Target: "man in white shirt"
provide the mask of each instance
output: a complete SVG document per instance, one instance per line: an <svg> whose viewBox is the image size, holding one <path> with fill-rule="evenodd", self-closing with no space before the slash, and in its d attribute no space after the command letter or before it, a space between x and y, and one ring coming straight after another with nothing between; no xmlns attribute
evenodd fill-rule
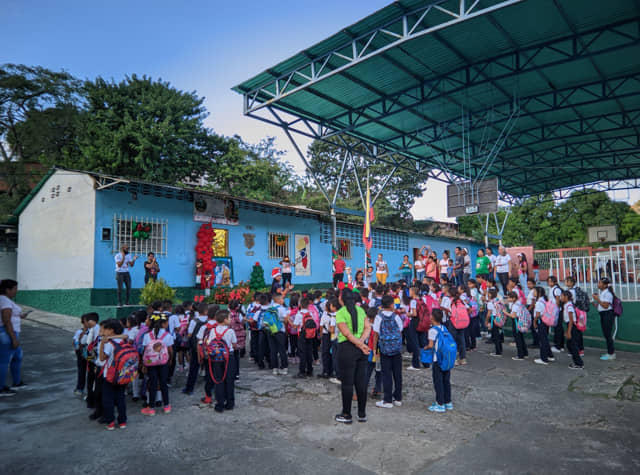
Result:
<svg viewBox="0 0 640 475"><path fill-rule="evenodd" d="M132 257L129 253L129 246L125 244L121 247L121 251L115 255L117 289L118 307L122 307L121 291L122 291L123 282L126 287L126 295L125 304L129 305L131 285L131 277L129 272L129 268L134 266L138 256Z"/></svg>
<svg viewBox="0 0 640 475"><path fill-rule="evenodd" d="M507 254L505 246L499 246L499 255L495 259L495 273L502 287L502 291L505 296L509 290L507 288L509 280L509 275L511 263L511 257Z"/></svg>

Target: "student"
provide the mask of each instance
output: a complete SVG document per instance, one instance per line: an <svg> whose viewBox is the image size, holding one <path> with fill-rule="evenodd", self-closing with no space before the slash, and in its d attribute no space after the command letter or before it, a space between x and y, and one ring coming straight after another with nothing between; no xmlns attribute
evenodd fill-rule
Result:
<svg viewBox="0 0 640 475"><path fill-rule="evenodd" d="M81 318L85 320L87 327L87 333L85 339L85 347L82 352L87 362L87 408L95 410L89 417L94 420L99 419L102 415L102 408L101 391L95 390L100 388L96 388L96 382L98 374L96 363L98 344L99 346L99 333L100 329L98 324L99 318L98 313L93 312L84 314Z"/></svg>
<svg viewBox="0 0 640 475"><path fill-rule="evenodd" d="M263 312L271 307L271 294L267 293L264 293L260 295L259 300L260 308L255 312L254 317L258 330L258 334L257 338L258 342L257 347L256 363L259 369L262 370L266 369L265 362L265 356L269 369L273 368L271 361L271 357L268 333L264 328L263 323Z"/></svg>
<svg viewBox="0 0 640 475"><path fill-rule="evenodd" d="M572 295L569 290L563 290L561 297L561 301L563 305L563 314L564 320L567 325L565 336L568 342L568 348L574 361L569 366L570 369L580 370L584 368L584 363L579 353L579 349L578 334L580 333L576 326L576 314Z"/></svg>
<svg viewBox="0 0 640 475"><path fill-rule="evenodd" d="M414 263L414 267L416 274L416 278L421 282L425 276L426 275L425 264L425 263L422 256L418 255Z"/></svg>
<svg viewBox="0 0 640 475"><path fill-rule="evenodd" d="M201 327L207 323L208 304L204 303L200 303L194 317L189 324L187 331L187 336L189 340L189 359L190 363L188 376L185 386L182 390L182 393L188 395L192 395L196 383L200 368L199 364L198 345L197 335Z"/></svg>
<svg viewBox="0 0 640 475"><path fill-rule="evenodd" d="M366 342L370 350L366 374L367 390L368 391L371 376L375 371L375 380L374 387L371 393L371 398L378 398L381 394L382 388L382 384L380 354L373 336L373 332L372 332ZM368 308L365 312L372 327L378 314L378 310L373 308Z"/></svg>
<svg viewBox="0 0 640 475"><path fill-rule="evenodd" d="M250 358L256 362L257 360L259 336L259 330L257 322L257 315L261 309L260 300L261 292L255 292L253 296L252 301L247 308L247 318L250 334Z"/></svg>
<svg viewBox="0 0 640 475"><path fill-rule="evenodd" d="M186 362L188 358L188 354L187 351L189 347L188 329L189 323L189 316L185 308L183 303L183 305L177 305L174 311L178 318L179 323L175 331L176 344L175 344L177 355L177 366L176 370L179 372L184 372L186 368Z"/></svg>
<svg viewBox="0 0 640 475"><path fill-rule="evenodd" d="M548 339L549 328L542 320L542 316L544 312L547 299L545 290L541 287L535 287L535 293L536 303L534 308L533 317L533 325L536 330L537 331L540 345L540 358L534 360L534 363L541 365L546 365L551 361L552 363L555 359L551 350Z"/></svg>
<svg viewBox="0 0 640 475"><path fill-rule="evenodd" d="M313 350L314 340L317 339L317 325L315 328L315 333L311 327L316 325L309 310L311 303L309 297L303 297L300 301L300 309L296 315L294 323L294 327L298 329L298 344L300 361L299 366L299 371L295 378L306 378L313 376ZM308 326L309 332L306 331Z"/></svg>
<svg viewBox="0 0 640 475"><path fill-rule="evenodd" d="M466 338L467 328L455 328L451 319L451 313L449 313L447 321L445 325L453 337L456 342L458 354L458 357L456 361L456 365L467 365L466 356L466 348L465 344ZM454 286L448 289L450 302L449 308L453 309L462 304L466 309L466 304ZM460 288L464 290L464 284L460 284Z"/></svg>
<svg viewBox="0 0 640 475"><path fill-rule="evenodd" d="M439 309L433 309L431 315L431 327L428 333L428 345L424 349L433 349L433 357L432 372L433 384L436 395L436 402L428 408L430 412L443 413L447 410L453 410L453 405L451 399L450 371L443 371L437 363L438 339L439 334L443 331L443 312Z"/></svg>
<svg viewBox="0 0 640 475"><path fill-rule="evenodd" d="M468 284L469 288L470 319L470 324L467 333L467 340L466 342L468 351L476 351L477 339L481 336L480 331L480 314L481 296L477 286L477 281L474 279L470 279ZM477 311L473 311L474 305L476 305Z"/></svg>
<svg viewBox="0 0 640 475"><path fill-rule="evenodd" d="M120 429L125 429L127 426L125 391L126 385L120 385L104 380L102 383L102 393L104 416L104 422L107 430L114 430L116 426L114 411L114 404L118 409L118 425ZM114 363L114 354L116 349L116 345L122 344L124 340L120 337L125 332L119 320L111 319L102 323L102 337L99 349L99 358L104 364L105 373Z"/></svg>
<svg viewBox="0 0 640 475"><path fill-rule="evenodd" d="M298 330L294 327L293 322L299 310L299 294L295 293L290 295L289 302L289 315L288 322L286 328L288 335L288 344L289 352L288 356L291 358L296 358L297 362L298 348Z"/></svg>
<svg viewBox="0 0 640 475"><path fill-rule="evenodd" d="M381 361L384 398L375 405L380 408L391 408L402 405L402 358L401 349L403 323L401 319L394 311L394 302L392 296L384 296L382 300L382 312L375 317L373 328L373 348L379 348Z"/></svg>
<svg viewBox="0 0 640 475"><path fill-rule="evenodd" d="M288 375L288 365L286 339L285 329L289 316L289 309L283 305L284 299L282 294L274 294L272 297L273 300L272 305L277 312L281 323L280 330L275 333L268 333L270 353L270 360L273 368L272 371L274 375Z"/></svg>
<svg viewBox="0 0 640 475"><path fill-rule="evenodd" d="M164 314L153 313L150 319L150 331L144 337L142 343L144 349L143 360L143 364L149 379L147 394L148 394L147 402L149 406L142 409L141 414L149 416L155 416L156 410L152 407L156 397L156 392L158 387L162 395L163 412L168 415L172 409L169 400L168 381L170 360L172 356L174 340L168 330L168 320ZM161 356L164 352L168 352L168 358L164 363L164 358ZM154 361L150 363L150 357L153 357Z"/></svg>
<svg viewBox="0 0 640 475"><path fill-rule="evenodd" d="M409 291L407 314L410 319L409 325L406 329L407 341L407 348L412 354L412 364L406 369L413 371L419 371L421 363L420 358L421 349L426 343L426 337L424 332L418 332L417 329L419 322L417 310L417 303L421 293L417 287L411 287ZM383 300L383 309L384 307L384 298Z"/></svg>
<svg viewBox="0 0 640 475"><path fill-rule="evenodd" d="M83 396L86 382L87 362L84 357L82 340L85 339L84 345L86 346L86 338L85 336L88 330L84 315L81 318L81 327L74 332L73 342L77 365L77 379L76 386L73 392L74 395L79 396Z"/></svg>
<svg viewBox="0 0 640 475"><path fill-rule="evenodd" d="M600 315L602 332L607 344L607 353L602 355L600 359L605 361L616 359L614 342L615 332L613 332L614 324L616 324L616 316L613 310L613 303L615 295L612 287L608 278L601 278L598 283L599 295L594 293L592 303L597 309Z"/></svg>
<svg viewBox="0 0 640 475"><path fill-rule="evenodd" d="M500 310L501 306L498 300L498 294L496 288L491 288L488 292L489 301L487 303L487 318L486 323L487 327L491 329L491 337L496 349L490 356L498 357L502 357L502 329L493 323L498 311Z"/></svg>
<svg viewBox="0 0 640 475"><path fill-rule="evenodd" d="M333 377L329 378L329 382L336 384L341 384L339 369L339 362L338 353L339 347L338 343L340 334L339 328L337 326L336 313L343 307L337 297L332 297L330 301L331 318L330 322L331 346Z"/></svg>
<svg viewBox="0 0 640 475"><path fill-rule="evenodd" d="M536 280L533 278L527 278L527 287L526 306L533 318L536 302L535 292L536 284ZM531 330L533 341L532 345L528 346L531 348L539 348L539 339L537 330L533 325Z"/></svg>
<svg viewBox="0 0 640 475"><path fill-rule="evenodd" d="M574 304L574 308L578 307L576 298L577 294L576 288L575 284L576 284L574 277L568 275L565 279L565 285L572 296L572 303ZM578 345L580 357L584 357L583 332L578 331L577 340L576 340ZM588 308L586 311L588 312Z"/></svg>
<svg viewBox="0 0 640 475"><path fill-rule="evenodd" d="M515 329L514 336L517 348L517 356L511 358L516 361L521 361L528 357L528 349L524 338L524 334L517 330L517 326L515 323L521 313L528 311L520 300L518 294L514 291L510 291L507 296L507 297L511 306L510 312L506 315L513 320Z"/></svg>
<svg viewBox="0 0 640 475"><path fill-rule="evenodd" d="M212 341L218 339L223 340L228 352L228 360L224 362L210 360L206 363L207 379L205 386L205 392L206 396L201 400L205 404L212 405L212 388L213 388L216 401L214 408L216 412L221 413L225 410L233 410L235 406L235 388L233 375L236 371L233 367L235 360L232 356L234 345L238 342L234 331L230 326L229 310L218 310L215 315L216 325L204 336L203 345L205 348L211 345Z"/></svg>
<svg viewBox="0 0 640 475"><path fill-rule="evenodd" d="M454 267L454 263L453 259L449 258L447 261L446 274L445 274L448 281L449 282L453 282L455 269Z"/></svg>
<svg viewBox="0 0 640 475"><path fill-rule="evenodd" d="M550 289L551 289L549 297L554 299L557 305L560 310L560 314L558 318L557 324L554 330L554 344L551 349L554 353L564 352L565 340L563 326L563 308L561 298L562 290L558 284L558 280L554 275L548 277L547 282Z"/></svg>
<svg viewBox="0 0 640 475"><path fill-rule="evenodd" d="M233 299L231 299L228 304L228 308L230 313L230 325L236 336L236 342L233 347L233 355L234 359L233 364L234 373L232 376L235 382L239 380L239 374L240 358L244 357L246 341L245 316L240 305L240 301Z"/></svg>
<svg viewBox="0 0 640 475"><path fill-rule="evenodd" d="M332 301L327 301L325 304L325 309L322 315L320 323L321 333L321 345L322 373L317 377L327 379L331 377L333 369L332 367L331 348L331 333ZM334 316L335 312L333 312Z"/></svg>
<svg viewBox="0 0 640 475"><path fill-rule="evenodd" d="M290 259L287 254L279 263L282 267L282 284L285 288L292 283L292 264Z"/></svg>

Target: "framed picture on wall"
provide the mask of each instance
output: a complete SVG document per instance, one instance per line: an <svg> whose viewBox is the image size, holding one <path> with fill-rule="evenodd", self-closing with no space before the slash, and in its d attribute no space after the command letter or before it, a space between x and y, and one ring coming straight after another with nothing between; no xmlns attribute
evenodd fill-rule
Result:
<svg viewBox="0 0 640 475"><path fill-rule="evenodd" d="M216 263L214 270L214 283L215 287L231 287L234 285L233 268L233 260L231 256L225 257L214 257L213 259Z"/></svg>

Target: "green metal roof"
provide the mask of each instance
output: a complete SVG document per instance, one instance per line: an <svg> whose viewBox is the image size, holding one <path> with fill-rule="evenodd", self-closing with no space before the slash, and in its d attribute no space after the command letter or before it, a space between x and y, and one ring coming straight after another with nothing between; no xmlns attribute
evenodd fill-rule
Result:
<svg viewBox="0 0 640 475"><path fill-rule="evenodd" d="M433 178L453 181L484 176L483 165L488 165L486 178L498 177L500 191L515 198L604 181L633 180L640 177L640 4L639 0L450 0L439 1L399 0L232 89L244 96L245 114L321 141L343 132L377 147L370 155L398 164L398 157L409 157L401 164ZM496 143L501 145L496 156L490 152Z"/></svg>

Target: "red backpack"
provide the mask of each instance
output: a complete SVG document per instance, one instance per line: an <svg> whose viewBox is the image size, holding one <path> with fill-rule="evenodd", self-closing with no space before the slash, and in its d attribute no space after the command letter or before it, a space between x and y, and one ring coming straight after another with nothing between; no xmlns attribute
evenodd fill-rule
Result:
<svg viewBox="0 0 640 475"><path fill-rule="evenodd" d="M428 306L422 299L418 299L417 302L416 311L418 319L418 324L416 330L419 332L426 332L431 328L430 316L431 312Z"/></svg>
<svg viewBox="0 0 640 475"><path fill-rule="evenodd" d="M317 326L312 315L308 313L303 314L303 319L301 331L301 336L308 340L317 338Z"/></svg>
<svg viewBox="0 0 640 475"><path fill-rule="evenodd" d="M112 364L107 369L105 375L106 381L118 385L126 385L134 381L137 374L139 365L139 356L137 350L132 344L127 342L119 343L111 341L114 351Z"/></svg>
<svg viewBox="0 0 640 475"><path fill-rule="evenodd" d="M451 315L450 319L455 329L463 329L468 327L470 323L470 319L468 311L466 307L462 301L458 300L451 308Z"/></svg>

